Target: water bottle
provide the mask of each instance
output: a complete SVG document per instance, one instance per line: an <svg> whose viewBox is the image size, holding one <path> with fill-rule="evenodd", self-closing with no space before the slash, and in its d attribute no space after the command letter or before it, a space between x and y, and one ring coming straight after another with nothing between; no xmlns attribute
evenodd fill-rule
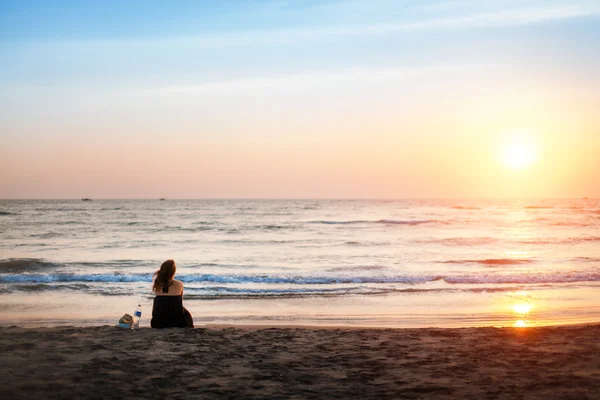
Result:
<svg viewBox="0 0 600 400"><path fill-rule="evenodd" d="M134 313L131 329L136 330L134 329L139 329L139 324L141 317L142 313L141 304L138 304L138 305Z"/></svg>

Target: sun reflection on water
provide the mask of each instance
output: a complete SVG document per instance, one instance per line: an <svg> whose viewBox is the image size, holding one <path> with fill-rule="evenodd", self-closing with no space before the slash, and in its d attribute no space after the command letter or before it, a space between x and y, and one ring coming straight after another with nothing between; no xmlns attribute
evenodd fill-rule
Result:
<svg viewBox="0 0 600 400"><path fill-rule="evenodd" d="M513 312L518 318L513 325L515 327L524 328L530 325L529 319L530 313L533 307L532 303L526 302L522 302L513 304L511 308Z"/></svg>
<svg viewBox="0 0 600 400"><path fill-rule="evenodd" d="M515 327L527 327L527 323L523 320L518 320L512 325Z"/></svg>

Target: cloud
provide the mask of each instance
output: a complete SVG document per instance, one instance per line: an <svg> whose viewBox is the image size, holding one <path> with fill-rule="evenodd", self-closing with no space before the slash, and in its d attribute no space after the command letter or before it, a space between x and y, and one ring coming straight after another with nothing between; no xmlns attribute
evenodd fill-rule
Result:
<svg viewBox="0 0 600 400"><path fill-rule="evenodd" d="M273 46L316 41L334 41L357 37L371 37L405 33L475 29L490 27L498 27L524 25L591 16L600 15L600 2L583 1L577 2L534 1L506 0L502 2L474 2L464 1L424 3L411 8L401 5L394 8L386 2L379 8L370 4L365 8L362 2L337 2L313 6L329 10L325 14L332 21L330 25L318 25L289 28L268 28L256 30L219 32L211 32L178 36L152 36L140 38L80 39L53 41L54 46L78 47L94 45L102 47L124 46L128 48L182 47L189 48L207 48ZM296 10L308 18L314 10ZM339 14L350 13L356 17L345 19ZM361 19L357 4L362 4L364 15ZM357 22L371 19L371 23L359 23ZM278 18L275 11L271 18ZM37 43L45 45L44 40ZM392 20L396 22L384 22Z"/></svg>
<svg viewBox="0 0 600 400"><path fill-rule="evenodd" d="M431 29L466 28L492 27L538 23L554 20L558 20L595 15L600 13L600 7L585 7L574 5L568 6L556 6L541 8L532 8L520 10L497 11L493 12L479 13L465 16L425 20L403 25L392 25L382 28L389 31L400 30L426 30Z"/></svg>
<svg viewBox="0 0 600 400"><path fill-rule="evenodd" d="M176 85L170 85L153 88L138 92L138 94L169 95L184 95L214 93L237 93L246 91L270 89L275 90L295 91L318 87L342 84L346 85L355 84L410 80L422 77L442 76L458 71L463 71L470 66L460 65L439 65L435 66L406 68L353 68L331 71L318 71L292 74L263 76L233 79L214 82L206 82L194 84Z"/></svg>
<svg viewBox="0 0 600 400"><path fill-rule="evenodd" d="M408 20L395 23L381 23L362 25L343 25L324 27L317 27L263 31L253 31L241 33L184 37L178 38L166 38L167 42L171 40L192 43L199 46L242 46L286 44L296 42L320 40L335 40L351 37L385 35L406 32L421 32L441 30L466 29L522 25L596 15L600 14L600 4L596 6L581 4L558 5L554 4L540 7L513 8L513 9L471 13L447 17L425 18L414 20Z"/></svg>

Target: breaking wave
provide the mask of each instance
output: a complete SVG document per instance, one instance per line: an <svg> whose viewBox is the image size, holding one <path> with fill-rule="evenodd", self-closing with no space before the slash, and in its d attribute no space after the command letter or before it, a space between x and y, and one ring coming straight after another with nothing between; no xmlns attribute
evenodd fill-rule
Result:
<svg viewBox="0 0 600 400"><path fill-rule="evenodd" d="M246 274L188 274L177 278L187 284L208 283L231 284L278 284L301 285L368 284L399 284L416 285L436 281L444 281L451 284L496 284L517 283L522 284L535 283L562 283L592 281L600 281L600 271L595 272L587 271L572 271L566 272L496 274L448 275L380 275L370 276L332 275L304 276L288 274L258 274L254 275ZM151 282L152 278L151 274L124 274L118 273L102 274L49 273L44 274L27 273L23 274L6 274L0 275L0 283L38 283L71 282L83 283L92 282L123 282L136 283Z"/></svg>

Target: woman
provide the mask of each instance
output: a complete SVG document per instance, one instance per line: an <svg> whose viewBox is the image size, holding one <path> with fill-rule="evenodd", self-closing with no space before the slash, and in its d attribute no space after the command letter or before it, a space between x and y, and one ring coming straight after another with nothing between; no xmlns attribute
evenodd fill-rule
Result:
<svg viewBox="0 0 600 400"><path fill-rule="evenodd" d="M183 289L183 282L174 279L176 271L176 263L171 259L164 262L154 275L153 292L156 296L153 305L151 324L151 328L186 327L193 328L193 320L191 315L188 310L184 308L182 303Z"/></svg>

